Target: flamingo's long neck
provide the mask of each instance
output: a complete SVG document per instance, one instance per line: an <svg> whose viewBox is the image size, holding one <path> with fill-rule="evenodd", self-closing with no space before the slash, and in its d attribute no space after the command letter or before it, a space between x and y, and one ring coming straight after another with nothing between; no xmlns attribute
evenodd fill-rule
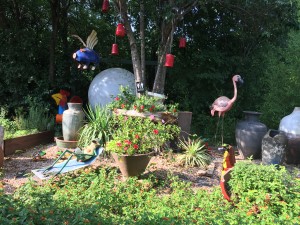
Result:
<svg viewBox="0 0 300 225"><path fill-rule="evenodd" d="M236 101L237 95L237 88L236 83L233 79L234 91L234 95L232 99L230 100L232 103Z"/></svg>

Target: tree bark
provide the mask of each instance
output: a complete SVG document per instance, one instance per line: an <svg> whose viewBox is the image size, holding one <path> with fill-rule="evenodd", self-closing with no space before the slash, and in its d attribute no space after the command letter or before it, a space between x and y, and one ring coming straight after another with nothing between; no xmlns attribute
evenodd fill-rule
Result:
<svg viewBox="0 0 300 225"><path fill-rule="evenodd" d="M124 22L124 24L129 42L131 51L132 62L133 64L133 69L135 77L135 81L138 82L144 82L142 79L142 73L141 60L138 49L136 40L133 33L130 22L130 20L127 14L127 5L126 0L117 0L116 3L117 3L116 6L118 9Z"/></svg>
<svg viewBox="0 0 300 225"><path fill-rule="evenodd" d="M184 15L192 10L199 2L198 0L191 1L181 6L177 6L174 0L163 0L161 4L169 4L172 8L173 18L168 22L163 16L165 15L160 15L162 18L161 35L161 39L158 50L158 64L153 87L153 92L159 93L163 94L164 90L165 81L166 75L166 69L164 66L165 56L167 52L171 53L171 48L173 41L173 37L175 28L177 23L183 19ZM122 19L123 19L131 49L131 53L133 66L133 70L135 75L136 82L145 82L145 38L144 34L145 26L142 20L144 16L144 1L140 1L140 28L141 50L141 56L139 53L136 40L135 39L131 28L130 19L127 13L127 0L115 0L115 4L117 9L121 15Z"/></svg>
<svg viewBox="0 0 300 225"><path fill-rule="evenodd" d="M55 68L55 54L57 38L58 31L59 13L59 9L60 5L59 4L59 0L50 0L49 2L50 4L51 12L52 30L50 42L49 51L49 80L51 85L54 86Z"/></svg>
<svg viewBox="0 0 300 225"><path fill-rule="evenodd" d="M145 72L146 71L145 64L146 59L145 56L145 11L144 0L140 0L140 29L141 47L141 79L143 82L145 87L146 85L146 79Z"/></svg>

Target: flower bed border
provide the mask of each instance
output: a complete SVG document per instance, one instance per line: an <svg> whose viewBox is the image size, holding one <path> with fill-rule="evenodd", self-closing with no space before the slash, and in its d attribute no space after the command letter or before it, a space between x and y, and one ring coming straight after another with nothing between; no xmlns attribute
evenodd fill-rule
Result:
<svg viewBox="0 0 300 225"><path fill-rule="evenodd" d="M8 139L3 141L2 148L4 152L4 156L7 156L15 153L16 150L25 150L41 144L45 144L49 143L54 142L54 131L43 131L45 132L41 132L24 136Z"/></svg>

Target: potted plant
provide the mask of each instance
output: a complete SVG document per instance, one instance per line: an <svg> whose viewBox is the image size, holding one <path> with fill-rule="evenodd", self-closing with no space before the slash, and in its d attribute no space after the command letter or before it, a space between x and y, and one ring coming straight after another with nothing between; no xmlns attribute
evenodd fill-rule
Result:
<svg viewBox="0 0 300 225"><path fill-rule="evenodd" d="M178 104L167 104L169 105L163 104L162 98L157 96L152 94L154 93L148 92L151 94L145 94L138 97L129 92L129 88L121 86L120 89L120 94L114 97L113 101L107 107L117 114L132 116L147 117L151 115L155 117L153 118L159 120L163 119L167 122L172 123L177 123L177 110Z"/></svg>
<svg viewBox="0 0 300 225"><path fill-rule="evenodd" d="M125 116L121 115L114 115L111 125L114 131L110 141L106 143L106 150L112 153L112 156L119 166L124 177L137 176L144 172L153 154L157 151L168 141L172 139L179 134L180 130L177 125L163 123L165 121L155 121L151 116L146 118Z"/></svg>

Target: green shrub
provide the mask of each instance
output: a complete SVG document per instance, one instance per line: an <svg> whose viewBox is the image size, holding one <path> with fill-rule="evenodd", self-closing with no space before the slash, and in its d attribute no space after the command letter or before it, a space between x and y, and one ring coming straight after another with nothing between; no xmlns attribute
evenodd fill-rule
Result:
<svg viewBox="0 0 300 225"><path fill-rule="evenodd" d="M15 117L15 122L18 128L18 129L23 130L36 129L40 131L52 130L54 126L54 117L48 115L44 105L39 105L35 106L31 106L27 115L24 112L20 111L16 112L17 114L16 119Z"/></svg>
<svg viewBox="0 0 300 225"><path fill-rule="evenodd" d="M32 180L23 186L12 195L6 195L0 192L0 224L37 224L41 225L48 224L132 224L221 224L292 224L300 224L299 205L300 200L299 193L286 204L276 200L277 204L283 204L286 211L281 214L263 213L256 215L247 215L244 209L239 205L235 206L223 199L219 187L210 191L204 190L194 190L190 183L180 181L179 178L171 175L159 178L151 174L142 179L130 178L125 181L121 181L115 168L100 168L96 169L86 168L63 175L40 185Z"/></svg>
<svg viewBox="0 0 300 225"><path fill-rule="evenodd" d="M87 123L80 129L79 134L80 132L79 139L79 146L85 147L86 146L90 144L92 140L97 139L99 139L103 142L101 143L105 143L109 140L110 136L110 122L112 117L112 113L105 107L102 107L97 105L93 110L89 104L84 112L87 119Z"/></svg>
<svg viewBox="0 0 300 225"><path fill-rule="evenodd" d="M187 140L183 140L179 139L179 147L183 150L183 154L179 155L179 160L183 165L188 166L197 166L202 168L206 168L211 162L212 161L212 157L209 153L204 141L200 138L192 139L189 136Z"/></svg>
<svg viewBox="0 0 300 225"><path fill-rule="evenodd" d="M248 215L252 215L257 218L260 219L265 216L270 215L281 218L279 219L290 218L295 218L299 216L300 208L299 201L298 203L294 200L300 198L300 182L289 172L283 166L267 165L259 165L249 162L240 162L235 164L234 168L231 174L231 178L229 182L232 198L237 207Z"/></svg>

